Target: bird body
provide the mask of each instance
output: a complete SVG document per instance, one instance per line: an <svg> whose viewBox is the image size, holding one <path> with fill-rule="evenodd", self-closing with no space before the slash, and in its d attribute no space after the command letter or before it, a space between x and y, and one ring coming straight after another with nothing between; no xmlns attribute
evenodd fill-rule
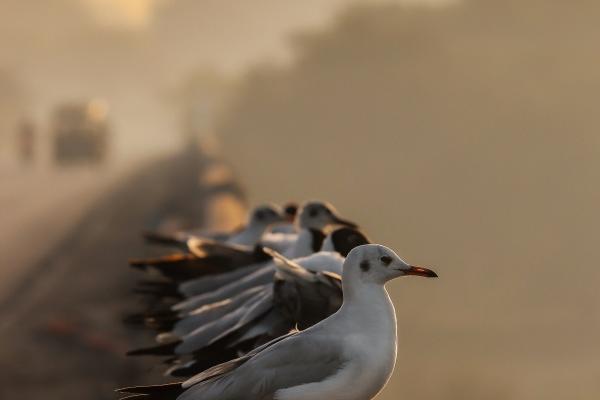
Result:
<svg viewBox="0 0 600 400"><path fill-rule="evenodd" d="M213 367L178 385L122 389L123 392L144 394L138 398L155 399L152 393L167 392L178 400L363 400L372 399L385 385L392 373L396 358L396 321L394 307L384 287L387 281L404 275L437 276L433 271L408 265L391 250L381 245L361 245L351 251L344 263L343 283L344 301L342 307L333 315L308 329L279 338L239 358Z"/></svg>
<svg viewBox="0 0 600 400"><path fill-rule="evenodd" d="M157 338L160 344L180 342L172 349L175 355L193 354L201 358L207 347L228 335L236 333L223 344L228 348L243 347L246 351L288 332L296 326L305 329L330 316L340 308L343 300L340 275L344 258L340 253L346 255L352 248L369 242L367 238L356 229L348 228L338 228L327 237L335 251L320 252L295 260L290 260L270 249L263 249L273 260L243 276L228 272L233 277L227 284L218 285L216 289L189 298L172 307L172 314L148 318L149 326L164 328ZM157 354L164 355L165 347L161 345L138 350L130 354ZM207 286L213 276L208 276L194 282ZM184 369L186 374L198 371L188 366ZM174 369L180 377L181 371ZM221 276L215 275L215 281Z"/></svg>
<svg viewBox="0 0 600 400"><path fill-rule="evenodd" d="M155 259L138 259L130 260L130 265L137 268L146 269L150 266L171 280L182 281L216 273L242 267L265 260L262 253L249 245L229 242L224 243L209 239L190 237L184 244L185 249L192 253L183 255L179 254ZM295 258L305 256L317 251L321 248L325 236L321 231L328 226L338 225L356 228L355 224L341 218L333 206L324 202L312 201L304 204L296 218L296 225L299 230L297 234L283 235L284 239L278 242L272 238L270 245L278 250L288 258ZM263 214L256 215L262 210L255 210L247 231L252 232L252 222L256 219L261 221L263 228L265 220L272 224L273 219L282 217L276 215L275 211L268 209L271 220ZM164 243L169 240L160 240Z"/></svg>
<svg viewBox="0 0 600 400"><path fill-rule="evenodd" d="M390 377L396 360L396 321L394 308L385 289L374 285L373 287L365 288L345 302L340 310L328 319L306 330L306 334L322 335L326 338L338 337L340 342L329 356L337 360L339 368L334 374L323 376L321 381L306 383L278 390L275 394L275 400L305 400L330 399L359 400L370 399L378 393ZM281 342L281 346L287 343Z"/></svg>
<svg viewBox="0 0 600 400"><path fill-rule="evenodd" d="M276 265L271 261L266 261L261 263L257 263L239 267L221 274L212 274L179 284L179 291L189 298L175 306L173 310L190 310L211 302L222 300L229 296L240 292L240 288L246 289L254 276L259 275L266 279L269 270L274 273ZM284 255L288 258L306 257L316 252L323 242L323 234L319 231L305 229L299 234L297 239ZM338 268L330 255L329 261L325 266L330 265L337 270ZM312 265L318 265L318 260L311 260Z"/></svg>
<svg viewBox="0 0 600 400"><path fill-rule="evenodd" d="M144 237L150 242L177 247L187 250L189 239L202 239L235 245L252 246L256 245L261 239L268 229L277 224L286 222L286 217L278 206L271 204L266 204L255 207L249 214L246 224L235 230L229 233L210 232L203 230L197 230L179 231L169 234L151 231L144 233Z"/></svg>

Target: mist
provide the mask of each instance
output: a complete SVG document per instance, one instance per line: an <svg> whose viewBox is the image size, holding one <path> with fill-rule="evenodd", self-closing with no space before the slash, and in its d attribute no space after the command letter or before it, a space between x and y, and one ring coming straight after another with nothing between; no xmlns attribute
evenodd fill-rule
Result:
<svg viewBox="0 0 600 400"><path fill-rule="evenodd" d="M198 139L218 144L218 153L233 169L250 204L325 199L358 222L372 241L388 245L409 262L432 267L441 277L436 282L406 278L388 285L397 311L400 337L396 372L379 399L476 400L596 399L600 394L600 298L596 286L600 279L597 251L600 226L600 116L596 109L600 101L600 2L589 0L555 2L540 0L364 1L337 0L226 2L214 0L47 0L41 1L1 0L0 7L0 159L4 209L0 233L8 251L3 252L3 294L49 252L95 208L97 200L121 188L122 196L106 202L102 239L120 251L102 255L102 263L124 263L127 249L142 247L133 232L190 202L198 178L185 162L135 166L140 177L121 187L133 169L113 166L175 154ZM52 112L63 103L101 99L108 105L111 136L109 167L61 169L51 163ZM73 344L49 345L39 340L38 321L31 318L28 337L15 328L12 338L24 338L2 361L20 377L7 393L33 381L28 365L16 366L32 338L53 357ZM16 163L15 138L24 121L36 128L36 156L31 167ZM80 382L102 382L97 398L111 398L116 382L111 370L103 376L92 367ZM86 260L99 237L89 226L80 253ZM62 367L66 370L97 355L80 349ZM38 364L33 391L46 391L46 364ZM88 389L71 381L56 386L54 394ZM124 380L142 372L121 364L114 374ZM122 351L105 358L106 366L123 361ZM116 331L117 317L98 307ZM75 309L77 317L88 318L87 310ZM130 288L124 280L120 289L129 296ZM91 285L82 269L79 278ZM217 215L231 224L231 215ZM57 264L66 263L59 253Z"/></svg>
<svg viewBox="0 0 600 400"><path fill-rule="evenodd" d="M380 398L459 399L593 399L600 393L598 384L599 356L595 342L600 332L597 254L600 157L597 114L599 71L596 44L600 6L590 1L563 2L490 0L465 2L450 7L354 6L342 14L331 28L295 34L290 42L295 62L288 67L266 66L255 68L244 81L238 97L220 121L223 151L239 174L253 201L326 198L357 220L374 241L390 245L411 262L434 266L441 276L438 285L406 280L389 285L397 307L400 333L399 360L394 378Z"/></svg>

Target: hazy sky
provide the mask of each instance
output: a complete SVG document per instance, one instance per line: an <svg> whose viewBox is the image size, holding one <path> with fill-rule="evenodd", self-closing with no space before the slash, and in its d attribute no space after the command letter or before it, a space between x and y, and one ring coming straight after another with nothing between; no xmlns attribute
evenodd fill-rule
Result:
<svg viewBox="0 0 600 400"><path fill-rule="evenodd" d="M87 6L94 16L99 22L107 25L131 27L132 28L142 28L148 24L152 18L153 14L158 2L165 0L80 0Z"/></svg>
<svg viewBox="0 0 600 400"><path fill-rule="evenodd" d="M152 31L157 35L156 42L163 42L163 52L166 57L182 58L180 65L201 64L208 65L230 72L237 73L258 62L287 60L289 53L288 34L326 26L346 6L356 3L397 3L431 5L447 4L458 0L265 0L227 2L217 0L79 0L87 7L95 21L102 27L115 30ZM187 70L175 70L173 75L186 74ZM186 63L186 57L190 59L191 63Z"/></svg>
<svg viewBox="0 0 600 400"><path fill-rule="evenodd" d="M169 108L170 93L198 69L213 68L232 75L244 72L257 63L284 61L290 53L289 34L326 26L348 5L368 0L255 0L251 1L193 0L46 0L42 2L28 2L20 0L0 0L0 68L20 84L26 96L28 111L39 121L47 120L49 111L57 104L71 99L102 98L110 103L116 131L132 139L137 135L140 149L152 143L159 147L159 137L169 137L164 133L178 130L165 119L177 118ZM451 0L370 0L368 1L440 4Z"/></svg>
<svg viewBox="0 0 600 400"><path fill-rule="evenodd" d="M94 16L101 23L111 26L129 27L138 29L146 26L151 22L157 8L163 3L175 0L80 0L90 9ZM306 3L320 3L319 12L321 18L327 18L333 10L345 3L350 3L354 0L321 0L316 2L278 1L289 7L294 7L294 4L306 7ZM382 1L412 3L421 3L438 4L447 2L453 0L374 0L377 1ZM253 5L260 9L271 2L262 0L253 2ZM222 9L225 9L231 5L222 3ZM302 14L298 15L302 19ZM315 15L318 19L319 15Z"/></svg>

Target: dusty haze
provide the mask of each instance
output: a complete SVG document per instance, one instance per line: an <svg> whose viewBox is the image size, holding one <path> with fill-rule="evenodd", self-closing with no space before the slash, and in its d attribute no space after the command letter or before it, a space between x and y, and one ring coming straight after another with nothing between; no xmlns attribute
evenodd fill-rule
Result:
<svg viewBox="0 0 600 400"><path fill-rule="evenodd" d="M388 285L397 309L401 339L396 371L380 400L592 400L600 398L600 309L598 253L600 188L600 52L600 4L596 1L493 0L402 2L331 0L286 1L274 0L225 2L216 0L0 0L0 161L12 157L14 129L24 117L35 120L43 142L50 110L61 101L97 97L110 103L114 158L128 160L176 150L189 133L216 133L222 151L246 186L251 202L325 198L361 224L373 240L390 246L412 263L432 266L441 275L438 281L406 278ZM76 222L78 216L63 215L63 196L40 196L40 192L72 187L92 198L113 180L77 173L78 178L57 177L1 168L5 209L36 203L13 218L15 226L37 228L40 213ZM227 101L224 113L199 113L197 103ZM4 222L4 238L16 233ZM19 195L36 201L18 201Z"/></svg>
<svg viewBox="0 0 600 400"><path fill-rule="evenodd" d="M401 338L397 371L381 399L594 399L600 395L600 307L598 258L600 179L600 120L595 109L600 100L599 71L600 6L594 1L559 2L490 0L472 1L449 8L404 8L397 6L356 7L343 14L333 26L316 33L299 34L292 43L298 62L287 68L256 68L243 84L242 93L220 124L224 149L254 199L326 198L362 224L373 240L390 245L411 262L434 266L441 276L437 282L406 279L389 284L398 313Z"/></svg>
<svg viewBox="0 0 600 400"><path fill-rule="evenodd" d="M286 42L288 34L296 30L325 25L332 20L340 7L352 0L308 0L303 2L272 0L225 2L214 0L50 0L32 2L17 0L0 0L0 116L5 116L0 127L0 156L7 157L15 124L22 117L32 118L44 132L51 110L56 104L66 101L100 97L110 104L115 134L114 152L119 159L144 156L175 149L179 146L182 126L180 111L181 93L189 79L199 70L213 69L233 80L250 66L265 61L284 62L290 57ZM17 105L5 104L5 97L14 98ZM399 0L410 3L415 0Z"/></svg>

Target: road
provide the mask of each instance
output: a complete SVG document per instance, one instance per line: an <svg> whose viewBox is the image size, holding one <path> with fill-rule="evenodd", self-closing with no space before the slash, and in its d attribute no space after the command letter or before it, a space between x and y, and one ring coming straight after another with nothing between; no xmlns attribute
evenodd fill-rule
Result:
<svg viewBox="0 0 600 400"><path fill-rule="evenodd" d="M60 240L90 209L101 194L106 192L128 173L133 167L122 165L98 168L81 167L75 168L34 168L24 169L3 165L0 174L1 189L0 196L0 207L3 211L0 216L0 299L12 290L14 286L41 257L57 245Z"/></svg>
<svg viewBox="0 0 600 400"><path fill-rule="evenodd" d="M0 399L115 399L113 389L118 386L135 383L163 381L154 362L126 359L123 355L128 348L150 343L150 338L139 331L131 331L121 323L122 317L139 306L130 291L138 275L126 266L127 257L146 255L150 251L139 238L140 230L167 220L203 222L208 199L214 198L215 190L199 183L198 172L205 168L203 161L189 155L158 161L147 165L117 182L91 180L74 199L57 195L51 203L74 208L69 223L61 227L65 234L47 244L48 252L40 252L33 241L35 254L46 254L20 273L0 302ZM55 217L42 210L40 225L52 225ZM40 191L49 194L57 188L46 188ZM3 202L10 201L8 196L2 196ZM99 197L96 190L103 192Z"/></svg>

